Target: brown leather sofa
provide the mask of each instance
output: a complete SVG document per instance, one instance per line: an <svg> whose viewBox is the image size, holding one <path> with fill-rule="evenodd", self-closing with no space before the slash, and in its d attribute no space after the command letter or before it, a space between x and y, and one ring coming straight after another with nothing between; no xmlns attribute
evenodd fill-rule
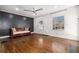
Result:
<svg viewBox="0 0 79 59"><path fill-rule="evenodd" d="M15 37L19 36L30 35L31 33L29 29L30 28L11 28L11 37Z"/></svg>

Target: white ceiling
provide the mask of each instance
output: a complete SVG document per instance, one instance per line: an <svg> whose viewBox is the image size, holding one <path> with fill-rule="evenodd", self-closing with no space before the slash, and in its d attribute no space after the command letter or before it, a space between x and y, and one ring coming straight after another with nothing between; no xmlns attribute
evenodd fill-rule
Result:
<svg viewBox="0 0 79 59"><path fill-rule="evenodd" d="M16 14L25 16L34 18L35 17L39 16L53 12L54 12L65 9L73 6L71 5L0 5L0 10L3 11ZM37 12L37 15L34 15L34 13L26 11L22 11L25 10L32 10L34 7L36 9L43 8L43 10ZM16 8L19 8L19 10L16 10Z"/></svg>

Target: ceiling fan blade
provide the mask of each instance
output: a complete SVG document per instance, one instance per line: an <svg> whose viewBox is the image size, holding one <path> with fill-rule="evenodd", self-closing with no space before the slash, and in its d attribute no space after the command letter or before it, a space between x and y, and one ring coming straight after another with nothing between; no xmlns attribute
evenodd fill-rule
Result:
<svg viewBox="0 0 79 59"><path fill-rule="evenodd" d="M35 8L33 8L33 11L35 11Z"/></svg>
<svg viewBox="0 0 79 59"><path fill-rule="evenodd" d="M31 10L23 10L25 11L34 12Z"/></svg>
<svg viewBox="0 0 79 59"><path fill-rule="evenodd" d="M34 11L39 11L44 9L42 8L38 9Z"/></svg>

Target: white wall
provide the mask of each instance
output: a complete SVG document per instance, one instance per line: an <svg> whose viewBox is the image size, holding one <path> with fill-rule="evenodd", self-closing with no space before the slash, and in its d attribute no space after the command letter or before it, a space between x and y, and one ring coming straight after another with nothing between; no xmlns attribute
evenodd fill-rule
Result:
<svg viewBox="0 0 79 59"><path fill-rule="evenodd" d="M34 32L39 33L45 34L58 37L71 39L76 40L78 40L77 37L78 39L77 35L78 37L77 31L78 33L77 24L78 26L77 20L78 22L77 18L77 14L76 7L73 7L69 8L65 11L60 12L53 14L48 15L40 17L34 19ZM64 15L65 16L64 23L65 29L62 31L55 30L51 29L53 28L52 24L53 26L53 17L56 16L61 16ZM44 24L44 29L40 29L39 26L39 21L42 20L43 20Z"/></svg>
<svg viewBox="0 0 79 59"><path fill-rule="evenodd" d="M77 14L78 18L78 22L77 20L78 23L78 27L77 25L78 31L77 29L78 33L78 39L79 37L79 5L75 7L77 7L77 12L78 16Z"/></svg>
<svg viewBox="0 0 79 59"><path fill-rule="evenodd" d="M78 36L78 32L77 34L78 30L78 26L77 28L78 24L78 20L77 7L74 7L67 9L66 15L65 18L66 16L65 25L65 32L73 36L74 37Z"/></svg>

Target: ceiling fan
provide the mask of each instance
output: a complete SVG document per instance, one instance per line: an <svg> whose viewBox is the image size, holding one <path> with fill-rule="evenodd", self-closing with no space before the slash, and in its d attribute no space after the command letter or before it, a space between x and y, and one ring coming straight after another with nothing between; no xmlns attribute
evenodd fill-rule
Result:
<svg viewBox="0 0 79 59"><path fill-rule="evenodd" d="M23 10L26 11L33 12L36 16L37 14L37 12L43 10L43 8L35 9L34 7L33 10Z"/></svg>

